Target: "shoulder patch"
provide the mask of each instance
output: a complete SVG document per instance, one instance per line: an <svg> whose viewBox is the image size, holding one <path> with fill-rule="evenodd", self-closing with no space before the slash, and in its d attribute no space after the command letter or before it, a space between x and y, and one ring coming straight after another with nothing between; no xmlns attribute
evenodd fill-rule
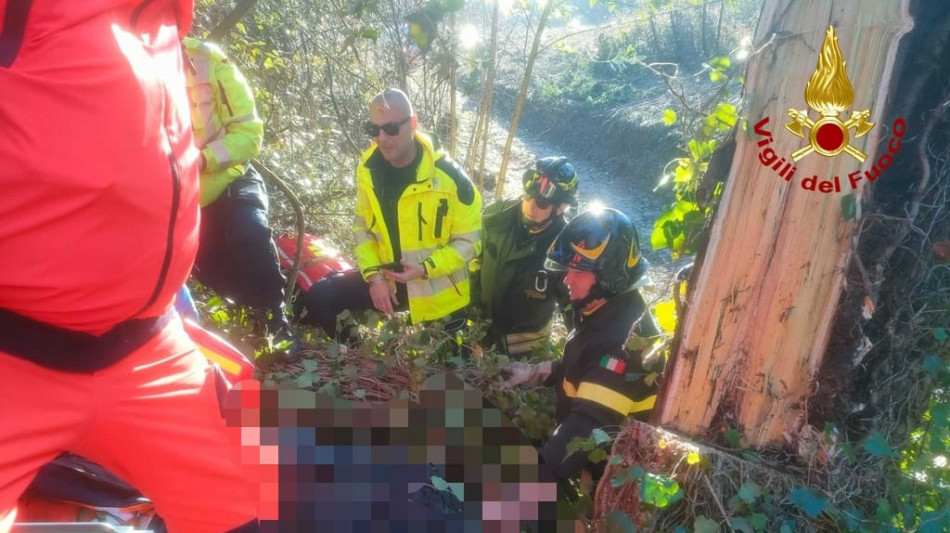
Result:
<svg viewBox="0 0 950 533"><path fill-rule="evenodd" d="M470 205L474 202L475 196L475 191L473 183L462 168L452 159L446 155L436 161L435 166L450 178L455 183L459 200L463 205Z"/></svg>

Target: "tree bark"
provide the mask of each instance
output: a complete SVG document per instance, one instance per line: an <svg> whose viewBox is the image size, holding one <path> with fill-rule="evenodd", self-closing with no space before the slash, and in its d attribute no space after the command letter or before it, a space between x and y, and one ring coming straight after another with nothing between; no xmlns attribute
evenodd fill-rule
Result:
<svg viewBox="0 0 950 533"><path fill-rule="evenodd" d="M866 182L853 191L847 177L850 172L869 169L879 155L881 139L890 135L891 124L878 123L866 136L850 140L851 145L867 153L867 163L862 164L844 152L829 158L812 153L799 160L789 182L759 160L766 147L790 161L790 154L808 143L784 129L788 109L807 109L803 91L815 68L829 22L834 25L855 98L848 111L870 109L872 122L882 120L899 39L912 27L907 0L890 3L858 3L839 0L771 0L765 3L754 42L766 43L774 33L795 36L779 40L756 56L748 66L744 115L748 123L748 134L737 136L736 151L703 262L694 269L687 315L680 318L680 342L670 362L654 418L662 426L695 436L738 426L747 444L758 447L783 441L783 432L802 424L829 338L830 328L844 284L844 272L851 255L850 239L858 229L858 220L843 217L842 197L853 193L860 204ZM814 176L823 181L840 175L841 192L824 193L802 189L803 179ZM767 116L771 142L752 130Z"/></svg>
<svg viewBox="0 0 950 533"><path fill-rule="evenodd" d="M502 199L508 161L510 156L512 143L517 130L524 104L526 100L533 67L538 54L542 34L554 4L554 0L548 0L542 12L536 31L518 96L512 118L498 174L495 195L496 201Z"/></svg>
<svg viewBox="0 0 950 533"><path fill-rule="evenodd" d="M210 42L218 42L223 39L254 5L257 0L242 0L209 34L206 40Z"/></svg>

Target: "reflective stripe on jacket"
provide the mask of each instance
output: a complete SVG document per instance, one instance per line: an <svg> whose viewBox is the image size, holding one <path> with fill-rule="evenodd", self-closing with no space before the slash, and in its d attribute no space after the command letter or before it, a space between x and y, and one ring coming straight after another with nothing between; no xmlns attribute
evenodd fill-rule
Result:
<svg viewBox="0 0 950 533"><path fill-rule="evenodd" d="M263 135L263 123L257 113L252 91L246 79L217 46L191 38L185 38L182 43L190 63L186 71L192 114L192 122L196 145L201 149L206 161L206 167L201 174L201 205L205 206L218 198L231 182L242 176L245 164L259 154Z"/></svg>
<svg viewBox="0 0 950 533"><path fill-rule="evenodd" d="M631 330L640 337L652 337L660 333L643 299L636 289L625 293L611 298L599 309L589 316L583 317L566 342L562 359L557 362L547 383L556 385L558 423L563 422L572 412L579 412L591 417L601 426L614 425L630 415L645 419L651 412L656 399L656 383L647 377L649 372L644 369L641 352L626 350L626 343Z"/></svg>
<svg viewBox="0 0 950 533"><path fill-rule="evenodd" d="M467 265L480 251L481 197L464 171L444 153L433 148L432 142L427 136L417 133L416 138L421 144L423 152L417 171L416 180L405 189L398 201L398 223L402 258L395 257L373 182L373 170L382 157L375 144L363 154L357 170L357 200L354 219L356 245L355 252L360 270L365 280L377 272L373 267L402 259L427 265L428 279L419 279L406 283L410 316L414 323L438 319L469 305L470 291Z"/></svg>

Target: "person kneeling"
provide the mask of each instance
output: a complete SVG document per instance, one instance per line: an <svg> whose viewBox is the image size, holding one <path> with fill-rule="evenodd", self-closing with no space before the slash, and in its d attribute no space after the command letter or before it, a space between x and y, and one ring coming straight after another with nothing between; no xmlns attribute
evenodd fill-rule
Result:
<svg viewBox="0 0 950 533"><path fill-rule="evenodd" d="M558 428L539 451L543 460L559 478L573 477L588 465L587 453L568 453L567 445L575 437L588 438L594 429L619 426L629 415L645 421L656 400L656 384L647 382L642 353L628 350L625 344L631 332L642 337L652 337L660 333L635 284L644 277L648 265L641 255L636 229L629 218L612 208L600 212L588 211L571 220L549 249L544 267L558 271L566 271L564 282L569 289L575 326L565 345L563 359L535 364L513 362L504 369L510 376L505 383L510 386L543 384L556 387Z"/></svg>

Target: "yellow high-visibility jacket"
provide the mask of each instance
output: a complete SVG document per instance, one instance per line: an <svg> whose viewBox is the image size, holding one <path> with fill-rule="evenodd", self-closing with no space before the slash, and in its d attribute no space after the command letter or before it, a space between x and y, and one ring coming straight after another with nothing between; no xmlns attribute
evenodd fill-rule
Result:
<svg viewBox="0 0 950 533"><path fill-rule="evenodd" d="M195 143L205 157L206 165L200 176L200 205L205 206L217 199L231 182L243 175L246 163L259 154L263 136L263 123L256 111L253 93L246 79L217 46L191 38L185 38L182 43L188 59L185 70L189 94Z"/></svg>
<svg viewBox="0 0 950 533"><path fill-rule="evenodd" d="M408 303L411 318L414 323L438 319L467 306L470 300L470 289L467 264L480 252L481 196L464 171L446 154L433 148L432 140L417 132L416 137L423 151L414 182L405 189L397 203L401 258L395 257L373 182L373 172L383 157L375 144L364 153L357 168L357 200L354 219L356 244L355 253L361 273L366 279L379 272L374 267L402 259L426 265L428 279L418 279L407 283Z"/></svg>

